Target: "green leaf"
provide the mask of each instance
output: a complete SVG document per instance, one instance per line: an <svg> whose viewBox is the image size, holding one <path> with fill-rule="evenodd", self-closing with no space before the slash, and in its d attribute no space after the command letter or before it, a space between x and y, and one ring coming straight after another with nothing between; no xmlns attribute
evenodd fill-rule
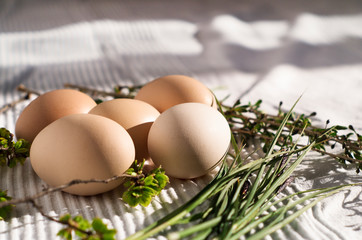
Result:
<svg viewBox="0 0 362 240"><path fill-rule="evenodd" d="M5 128L0 128L0 136L7 139L12 139L12 137L10 131L9 131Z"/></svg>
<svg viewBox="0 0 362 240"><path fill-rule="evenodd" d="M129 168L126 172L126 174L132 175L132 173L136 173L135 172L134 168Z"/></svg>
<svg viewBox="0 0 362 240"><path fill-rule="evenodd" d="M15 153L19 154L26 153L29 151L27 148L22 148L18 147L20 148L15 149Z"/></svg>
<svg viewBox="0 0 362 240"><path fill-rule="evenodd" d="M78 224L78 228L82 230L89 230L87 229L91 228L91 224L87 221L89 220L84 219L82 216L78 215L79 216L75 216L73 219L73 221L77 223Z"/></svg>
<svg viewBox="0 0 362 240"><path fill-rule="evenodd" d="M9 143L8 145L9 141L7 139L1 138L0 137L0 142L2 150L3 149L8 149L9 147Z"/></svg>
<svg viewBox="0 0 362 240"><path fill-rule="evenodd" d="M333 127L337 130L344 130L349 129L347 127L339 125L337 125Z"/></svg>
<svg viewBox="0 0 362 240"><path fill-rule="evenodd" d="M0 133L2 137L0 137L0 166L7 166L11 168L15 167L18 163L23 164L29 155L30 147L30 143L24 139L20 139L16 142L12 142L13 136L7 129L1 128Z"/></svg>
<svg viewBox="0 0 362 240"><path fill-rule="evenodd" d="M0 220L3 220L7 218L11 212L13 205L8 205L10 206L7 206L0 208ZM2 191L0 188L0 202L4 202L8 201L12 199L11 197L7 195L7 191Z"/></svg>
<svg viewBox="0 0 362 240"><path fill-rule="evenodd" d="M94 218L92 222L92 227L96 232L103 233L107 232L108 229L106 224L104 224L102 220L99 218Z"/></svg>
<svg viewBox="0 0 362 240"><path fill-rule="evenodd" d="M94 218L92 222L92 227L97 234L101 236L102 236L101 239L106 240L113 240L115 239L115 235L117 231L114 229L109 229L107 225L99 218Z"/></svg>
<svg viewBox="0 0 362 240"><path fill-rule="evenodd" d="M313 117L317 115L317 112L312 112L309 116L309 117Z"/></svg>
<svg viewBox="0 0 362 240"><path fill-rule="evenodd" d="M127 180L129 181L125 181L123 185L127 188L129 188L135 185L135 182L132 180Z"/></svg>
<svg viewBox="0 0 362 240"><path fill-rule="evenodd" d="M91 228L91 226L89 222L81 216L75 216L73 219L70 214L66 214L59 218L59 221L69 227L62 229L58 232L58 235L66 239L72 239L72 232L74 231L75 234L82 239L88 236L83 231L87 231ZM80 229L82 231L72 228L74 227Z"/></svg>
<svg viewBox="0 0 362 240"><path fill-rule="evenodd" d="M8 167L11 168L15 167L17 163L16 158L12 159L11 159L8 164Z"/></svg>
<svg viewBox="0 0 362 240"><path fill-rule="evenodd" d="M103 100L101 99L95 99L95 101L97 105L103 102Z"/></svg>
<svg viewBox="0 0 362 240"><path fill-rule="evenodd" d="M21 148L21 147L23 143L24 142L20 140L18 141L14 144L14 148L17 149Z"/></svg>
<svg viewBox="0 0 362 240"><path fill-rule="evenodd" d="M87 236L86 240L102 240L104 239L97 235L92 235L88 237Z"/></svg>
<svg viewBox="0 0 362 240"><path fill-rule="evenodd" d="M132 207L136 207L139 203L137 198L133 196L131 191L129 190L128 190L124 192L122 196L123 201L130 205Z"/></svg>
<svg viewBox="0 0 362 240"><path fill-rule="evenodd" d="M125 172L137 178L130 178L123 184L127 188L124 192L122 196L123 201L134 207L140 204L140 205L145 206L149 205L152 200L152 198L159 194L162 189L166 186L169 181L169 179L161 167L154 169L146 175L143 173L143 169L145 160L138 162L136 159L132 167Z"/></svg>
<svg viewBox="0 0 362 240"><path fill-rule="evenodd" d="M145 207L146 207L151 203L152 199L155 194L154 190L152 188L144 187L144 193L140 196L138 200L139 200L139 204Z"/></svg>
<svg viewBox="0 0 362 240"><path fill-rule="evenodd" d="M63 230L62 228L59 232L58 230L57 236L58 236L64 239L68 240L72 240L72 233L71 229L65 228Z"/></svg>
<svg viewBox="0 0 362 240"><path fill-rule="evenodd" d="M102 238L103 236L103 240L115 240L115 238L116 230L110 230L110 231L104 234L103 234Z"/></svg>
<svg viewBox="0 0 362 240"><path fill-rule="evenodd" d="M155 180L153 175L151 175L147 176L144 180L144 185L152 187L150 186L153 186L157 187L157 181Z"/></svg>
<svg viewBox="0 0 362 240"><path fill-rule="evenodd" d="M262 102L262 100L260 99L253 105L258 108L259 108Z"/></svg>
<svg viewBox="0 0 362 240"><path fill-rule="evenodd" d="M152 198L157 192L153 189L149 187L145 186L137 186L130 188L123 193L122 198L128 204L133 207L137 206L139 204L143 206L147 206L151 203Z"/></svg>
<svg viewBox="0 0 362 240"><path fill-rule="evenodd" d="M160 172L156 173L154 177L157 181L159 186L158 191L161 191L167 184L168 182L169 184L169 179L167 175L166 176L163 172Z"/></svg>
<svg viewBox="0 0 362 240"><path fill-rule="evenodd" d="M70 218L71 220L71 215L70 214L66 214L62 216L59 218L59 221L63 223L67 223L69 220Z"/></svg>
<svg viewBox="0 0 362 240"><path fill-rule="evenodd" d="M241 101L239 98L234 104L233 107L234 108L239 105L240 105Z"/></svg>

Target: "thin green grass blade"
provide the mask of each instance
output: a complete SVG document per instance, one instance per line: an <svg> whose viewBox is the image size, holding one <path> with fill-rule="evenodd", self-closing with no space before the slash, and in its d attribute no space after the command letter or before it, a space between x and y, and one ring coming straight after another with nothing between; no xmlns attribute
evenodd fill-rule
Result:
<svg viewBox="0 0 362 240"><path fill-rule="evenodd" d="M267 205L260 209L260 214L261 214L282 201L289 200L288 204L267 215L260 218L237 231L234 231L235 235L229 239L231 240L235 240L239 238L258 226L260 224L265 222L269 219L275 216L278 216L273 222L269 223L267 227L264 227L264 229L269 227L273 225L279 224L279 221L281 217L285 212L294 208L298 205L302 204L311 199L315 198L319 196L324 198L336 193L346 188L356 185L361 185L359 184L349 184L345 185L326 188L319 189L315 189L304 191L298 192L284 197L272 203ZM306 193L311 193L307 195L294 201L290 200L294 197L298 195L304 194Z"/></svg>
<svg viewBox="0 0 362 240"><path fill-rule="evenodd" d="M223 217L217 217L212 219L196 225L190 227L184 230L176 232L173 232L167 235L168 239L181 239L189 236L197 232L209 229L219 224L222 218Z"/></svg>
<svg viewBox="0 0 362 240"><path fill-rule="evenodd" d="M288 112L283 119L283 120L278 129L266 154L266 156L268 156L272 153L279 138L287 122L295 107L301 98L301 96L300 96L289 111Z"/></svg>
<svg viewBox="0 0 362 240"><path fill-rule="evenodd" d="M264 172L264 170L266 165L264 162L261 167L255 180L251 190L247 197L246 202L242 210L241 211L240 215L243 216L244 216L251 203L254 198L256 192L258 188L259 184L260 181Z"/></svg>
<svg viewBox="0 0 362 240"><path fill-rule="evenodd" d="M209 196L218 186L217 182L214 184L209 184L196 195L189 201L163 218L151 224L142 230L126 238L128 240L139 240L146 239L151 236L155 234L176 223L189 213L196 207L205 201Z"/></svg>
<svg viewBox="0 0 362 240"><path fill-rule="evenodd" d="M240 230L241 227L245 226L245 222L250 222L254 217L258 215L257 213L268 198L270 198L277 188L278 187L289 177L294 170L296 168L313 146L313 144L312 144L305 150L289 168L281 175L277 179L270 187L270 188L265 191L254 205L248 209L244 217L235 223L235 229Z"/></svg>
<svg viewBox="0 0 362 240"><path fill-rule="evenodd" d="M340 191L342 189L338 189L333 191L329 192L322 196L316 199L309 204L305 206L286 218L276 224L266 227L249 237L248 240L258 240L263 238L268 235L285 226L290 223L306 211L311 208L324 199Z"/></svg>
<svg viewBox="0 0 362 240"><path fill-rule="evenodd" d="M192 240L202 240L207 239L210 234L212 234L212 228L210 228L205 230L204 230L198 233L194 236L193 235Z"/></svg>
<svg viewBox="0 0 362 240"><path fill-rule="evenodd" d="M276 164L277 166L274 165L269 167L269 169L266 175L266 177L264 177L262 185L264 185L266 190L270 185L281 171L285 168L292 158L293 155L291 154L284 154L286 155L281 155L281 159L279 163L280 164ZM294 151L295 150L298 143L306 128L306 126L305 126L302 131L298 138L290 150L290 151ZM294 128L289 132L289 136L291 136L291 132L292 134ZM288 156L285 162L283 162L283 158L285 157Z"/></svg>

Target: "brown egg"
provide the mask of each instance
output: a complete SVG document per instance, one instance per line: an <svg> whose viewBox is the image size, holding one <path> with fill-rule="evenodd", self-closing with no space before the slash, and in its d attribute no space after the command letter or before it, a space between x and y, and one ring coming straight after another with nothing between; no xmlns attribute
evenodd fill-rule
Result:
<svg viewBox="0 0 362 240"><path fill-rule="evenodd" d="M160 115L156 120L150 129L148 141L148 148L152 160L157 166L161 165L167 175L177 178L186 179L196 178L205 174L219 163L228 151L231 136L228 123L222 114L215 109L204 104L196 103L185 103L171 107Z"/></svg>
<svg viewBox="0 0 362 240"><path fill-rule="evenodd" d="M86 114L74 114L59 119L50 124L46 127L37 135L32 144L30 152L30 158L31 164L34 170L41 179L51 186L59 186L67 183L75 179L87 180L92 179L106 179L123 174L133 163L135 154L134 146L131 138L125 129L112 120L101 116ZM108 191L120 185L122 181L121 179L107 183L99 183L77 184L63 190L78 195L94 195Z"/></svg>
<svg viewBox="0 0 362 240"><path fill-rule="evenodd" d="M196 102L205 104L209 106L217 107L215 99L211 91L207 87L197 80L193 78L187 76L181 75L168 75L156 79L148 83L140 89L135 98L136 99L144 101L152 105L161 113L171 107L178 104L189 102Z"/></svg>
<svg viewBox="0 0 362 240"><path fill-rule="evenodd" d="M18 139L23 138L31 142L32 142L37 134L47 125L60 118L71 114L80 113L86 113L96 105L94 100L86 94L76 90L68 89L58 89L46 93L38 97L29 104L21 113L17 120L15 128L15 134Z"/></svg>
<svg viewBox="0 0 362 240"><path fill-rule="evenodd" d="M139 160L148 159L149 155L148 151L147 144L148 133L151 126L155 120L160 114L154 107L147 103L139 100L131 99L115 99L109 101L103 102L92 109L89 113L103 116L112 119L118 123L127 130L133 140L135 146L136 152L136 159Z"/></svg>

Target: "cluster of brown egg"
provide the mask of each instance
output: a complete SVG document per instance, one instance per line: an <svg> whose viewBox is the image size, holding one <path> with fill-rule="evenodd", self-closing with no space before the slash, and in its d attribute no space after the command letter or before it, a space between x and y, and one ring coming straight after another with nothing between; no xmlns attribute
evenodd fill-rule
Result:
<svg viewBox="0 0 362 240"><path fill-rule="evenodd" d="M18 118L15 131L17 138L23 138L31 142L30 159L33 168L40 178L52 186L58 186L69 182L75 179L105 179L123 174L132 164L135 159L141 160L145 159L158 166L162 166L170 177L186 179L196 178L205 174L221 160L229 147L230 135L228 123L217 109L214 96L210 90L200 82L190 77L179 75L170 75L155 79L141 88L134 99L114 99L103 102L97 105L94 100L87 95L77 90L65 89L54 90L46 93L33 100L23 111ZM122 181L118 180L110 183L95 183L75 185L65 189L67 192L80 195L93 195L110 190L118 186Z"/></svg>

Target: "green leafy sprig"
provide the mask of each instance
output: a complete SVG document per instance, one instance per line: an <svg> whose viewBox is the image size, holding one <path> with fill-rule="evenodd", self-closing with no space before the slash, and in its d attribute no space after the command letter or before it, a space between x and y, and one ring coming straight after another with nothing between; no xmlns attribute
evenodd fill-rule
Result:
<svg viewBox="0 0 362 240"><path fill-rule="evenodd" d="M312 206L326 197L351 185L339 186L323 189L315 189L293 194L280 199L276 198L277 194L287 185L291 182L291 175L293 171L307 153L312 150L334 157L342 163L350 162L356 164L358 171L361 167L360 155L361 137L352 126L347 127L339 126L327 127L328 121L325 128L319 128L312 126L310 118L316 114L298 115L292 112L283 113L280 103L278 115L274 116L266 114L260 111L261 100L253 104L242 105L238 100L232 107L219 104L219 108L228 120L232 130L233 136L232 140L233 152L227 157L232 159L232 164L227 164L226 158L215 179L187 203L153 224L132 235L127 239L144 239L157 234L167 235L171 239L178 239L189 237L196 239L206 239L210 238L225 239L237 239L241 236L252 239L259 239L286 225ZM149 201L140 196L151 196L153 192L157 192L160 186L168 180L157 177L157 172L153 172L153 176L147 179L147 175L137 175L143 167L143 163L136 163L133 169L129 172L134 178L126 184L134 189L122 198L131 200L131 204L149 205ZM261 138L266 156L262 158L246 164L240 156L241 149L235 139L241 138L246 143L248 139ZM84 227L92 224L85 224L80 227L72 223L79 221L84 224L82 217L72 217L68 215L62 223L66 225L64 232L72 231L71 236L83 237L82 233L97 233L97 229ZM293 136L308 136L309 144L293 144ZM327 146L333 149L339 143L345 151L342 155L328 152ZM114 98L124 95L122 88L115 88ZM132 97L139 88L135 88L127 93L125 97ZM310 203L296 211L295 207L300 204L304 205L306 201ZM353 132L343 135L339 131L348 129ZM169 226L180 226L182 230L175 231ZM98 90L82 89L89 92L94 93ZM287 205L278 206L283 201L288 201ZM16 202L34 202L31 198L24 201ZM110 96L106 91L101 94ZM184 227L190 223L193 227ZM262 228L258 229L259 224L263 224Z"/></svg>
<svg viewBox="0 0 362 240"><path fill-rule="evenodd" d="M315 111L308 115L304 114L297 114L292 111L290 119L286 122L285 127L278 139L277 145L281 146L287 143L292 144L294 138L300 136L303 130L304 136L308 138L308 142L316 142L312 150L332 157L345 166L348 164L355 164L357 174L362 168L362 137L351 124L348 127L339 125L333 126L329 126L329 120L326 121L325 127L317 127L312 124L311 117L317 116ZM260 110L262 100L259 100L255 103L242 104L239 99L232 106L222 105L221 107L225 114L233 133L238 138L242 138L245 142L257 138L262 141L264 153L274 138L277 130L280 126L287 113L281 110L282 102L280 102L277 115L268 114ZM341 153L332 152L332 150L339 147L342 151ZM340 132L348 130L345 134ZM299 144L296 148L303 146Z"/></svg>
<svg viewBox="0 0 362 240"><path fill-rule="evenodd" d="M82 92L86 93L95 98L96 102L99 103L103 101L101 97L105 97L109 96L115 98L134 98L139 89L143 86L142 85L136 86L132 86L118 85L113 88L113 92L108 91L104 91L74 84L67 83L63 85L65 86L63 87L77 89Z"/></svg>
<svg viewBox="0 0 362 240"><path fill-rule="evenodd" d="M294 170L300 163L308 152L314 147L315 143L296 149L297 144L289 145L283 145L278 151L276 147L292 112L290 110L281 122L268 148L264 157L245 164L240 155L242 150L232 136L233 153L231 153L231 164L226 157L214 180L188 202L156 222L128 237L127 240L142 240L158 234L165 235L169 240L182 239L222 239L235 240L241 237L248 239L260 239L288 224L304 212L325 198L351 185L340 186L323 189L318 189L300 192L279 199L275 197L288 182ZM312 201L301 208L296 210L296 206L308 201ZM285 201L289 202L280 206L280 203ZM262 224L262 229L257 228ZM301 198L295 199L296 195Z"/></svg>
<svg viewBox="0 0 362 240"><path fill-rule="evenodd" d="M131 206L134 207L139 204L143 206L148 206L154 197L158 195L161 191L167 184L170 181L164 170L160 167L153 169L149 174L144 174L143 170L145 161L139 162L139 164L136 159L133 167L129 168L126 173L132 176L141 176L138 178L130 178L123 184L127 188L123 194L122 199Z"/></svg>
<svg viewBox="0 0 362 240"><path fill-rule="evenodd" d="M118 85L114 87L114 91L115 93L121 95L116 97L117 98L134 98L138 92L144 85L128 86L122 85Z"/></svg>
<svg viewBox="0 0 362 240"><path fill-rule="evenodd" d="M56 221L66 226L60 230L56 235L67 240L77 239L88 240L114 240L115 238L116 230L108 228L108 226L99 218L94 218L91 223L79 215L72 218L70 214L66 214Z"/></svg>
<svg viewBox="0 0 362 240"><path fill-rule="evenodd" d="M23 164L28 156L29 156L30 144L29 142L23 139L19 139L17 142L13 141L13 135L10 131L5 128L0 128L0 167L7 166L11 168L12 168L18 164L18 163Z"/></svg>
<svg viewBox="0 0 362 240"><path fill-rule="evenodd" d="M17 88L17 90L21 92L25 92L25 95L22 96L18 99L14 101L4 105L0 108L0 114L1 114L11 109L18 104L25 101L30 99L32 95L40 95L40 93L31 89L27 88L22 84L20 84Z"/></svg>
<svg viewBox="0 0 362 240"><path fill-rule="evenodd" d="M6 219L9 215L10 214L13 207L13 205L6 205L8 206L1 207L0 210L0 221ZM4 191L0 189L0 202L4 202L8 201L12 199L11 197L7 195L7 191L6 190Z"/></svg>
<svg viewBox="0 0 362 240"><path fill-rule="evenodd" d="M97 217L90 222L86 219L79 215L73 217L69 214L66 214L60 217L59 219L46 214L43 210L41 206L37 204L34 198L30 198L27 202L31 203L44 217L51 221L64 225L64 227L58 231L57 235L63 239L68 240L78 239L76 240L115 240L115 234L118 232L114 229L108 228L107 224L103 222L103 220Z"/></svg>
<svg viewBox="0 0 362 240"><path fill-rule="evenodd" d="M88 180L75 179L65 184L59 186L46 188L42 191L35 194L31 196L27 196L23 198L15 199L10 199L10 198L6 201L0 202L0 209L4 207L16 204L24 203L29 202L34 204L34 200L42 197L48 194L62 190L78 184L99 183L108 183L117 180L121 179L125 179L125 185L130 186L125 190L124 199L123 200L127 203L132 206L136 206L139 204L146 206L151 202L152 198L159 194L169 181L169 179L162 168L159 167L147 173L144 172L144 161L138 164L135 160L134 168L130 168L126 173L106 179L86 179Z"/></svg>

